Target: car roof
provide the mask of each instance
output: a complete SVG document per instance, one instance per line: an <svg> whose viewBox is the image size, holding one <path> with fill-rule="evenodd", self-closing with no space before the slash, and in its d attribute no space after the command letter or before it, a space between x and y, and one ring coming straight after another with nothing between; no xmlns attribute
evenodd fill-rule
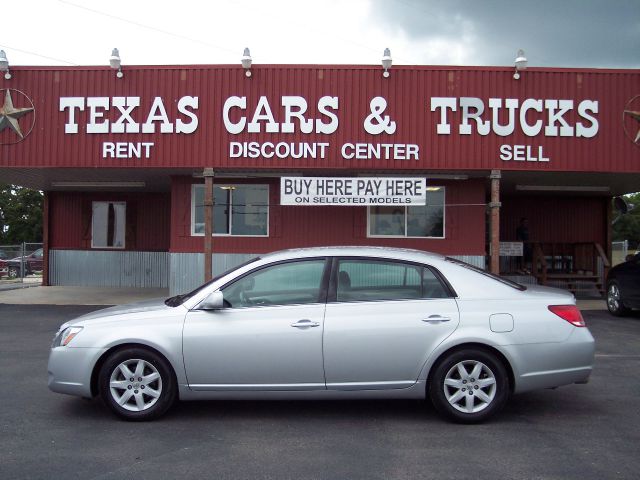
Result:
<svg viewBox="0 0 640 480"><path fill-rule="evenodd" d="M325 246L321 247L309 247L283 250L274 252L264 255L260 255L260 258L268 261L294 259L303 257L332 256L367 257L408 260L411 261L431 261L444 260L445 257L439 254L426 251L411 249L390 247L370 246Z"/></svg>

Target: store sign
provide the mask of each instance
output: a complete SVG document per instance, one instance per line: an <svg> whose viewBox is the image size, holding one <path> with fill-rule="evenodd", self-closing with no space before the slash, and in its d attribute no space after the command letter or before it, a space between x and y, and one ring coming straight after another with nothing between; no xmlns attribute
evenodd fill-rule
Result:
<svg viewBox="0 0 640 480"><path fill-rule="evenodd" d="M348 177L281 177L280 205L335 205L339 206L368 205L401 205L410 206L425 205L427 188L426 179L417 177L413 178Z"/></svg>
<svg viewBox="0 0 640 480"><path fill-rule="evenodd" d="M192 134L198 129L198 118L195 112L198 108L198 97L184 96L177 101L178 116L174 119L169 117L162 97L155 97L150 108L144 111L140 108L141 98L136 96L126 97L61 97L59 101L59 110L66 113L65 134L79 134L80 112L85 112L82 130L88 134L153 134L157 132L161 134ZM104 141L101 149L103 158L150 158L155 142Z"/></svg>
<svg viewBox="0 0 640 480"><path fill-rule="evenodd" d="M523 242L499 242L499 256L515 257L519 257L523 256Z"/></svg>
<svg viewBox="0 0 640 480"><path fill-rule="evenodd" d="M348 130L357 138L349 138L336 144L344 117L341 97L325 95L312 100L301 96L285 95L274 97L262 96L231 96L224 98L215 124L206 126L207 133L227 133L226 149L229 159L276 161L280 159L307 160L325 160L337 157L346 163L361 160L397 161L400 168L412 167L427 155L418 143L395 143L395 135L404 140L408 126L392 114L403 105L391 105L385 96L371 96L367 107L348 120L359 126ZM587 99L576 101L570 99L446 97L433 96L421 105L406 101L405 107L418 109L417 115L431 117L429 124L438 136L491 136L501 139L493 156L505 162L530 162L547 163L553 160L535 140L544 137L594 138L599 132L599 101ZM153 140L156 135L194 134L200 126L199 109L208 100L186 94L174 101L157 96L146 99L138 96L90 97L60 97L58 109L65 115L64 133L71 136L79 133L109 135L101 145L102 158L151 158L155 145ZM511 136L532 138L532 144L512 143ZM134 142L128 141L131 134L138 135Z"/></svg>

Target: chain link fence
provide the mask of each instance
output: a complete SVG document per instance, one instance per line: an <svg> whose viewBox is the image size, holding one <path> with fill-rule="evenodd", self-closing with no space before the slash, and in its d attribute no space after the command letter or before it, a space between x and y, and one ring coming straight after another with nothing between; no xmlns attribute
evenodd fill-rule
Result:
<svg viewBox="0 0 640 480"><path fill-rule="evenodd" d="M626 256L630 253L629 250L628 239L623 241L616 241L612 242L612 266L614 266L625 261Z"/></svg>
<svg viewBox="0 0 640 480"><path fill-rule="evenodd" d="M42 284L43 259L43 252L42 243L25 243L15 245L0 245L0 285L20 282L27 283Z"/></svg>

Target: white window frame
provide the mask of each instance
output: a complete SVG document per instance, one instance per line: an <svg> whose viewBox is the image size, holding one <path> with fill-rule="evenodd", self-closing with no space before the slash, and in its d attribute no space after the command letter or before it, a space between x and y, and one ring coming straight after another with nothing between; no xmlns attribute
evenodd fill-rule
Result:
<svg viewBox="0 0 640 480"><path fill-rule="evenodd" d="M367 238L386 238L409 239L428 239L441 240L446 239L446 187L437 185L432 185L432 187L443 189L443 227L442 236L410 236L405 233L408 231L407 226L408 217L407 212L408 206L401 205L397 205L397 208L404 208L404 227L405 235L379 235L371 234L371 204L367 208L367 223L366 228ZM386 205L378 205L382 207Z"/></svg>
<svg viewBox="0 0 640 480"><path fill-rule="evenodd" d="M127 216L126 201L92 201L91 208L91 248L94 249L119 250L123 250L126 248ZM123 242L122 246L99 246L94 244L94 204L105 204L124 205L123 235Z"/></svg>
<svg viewBox="0 0 640 480"><path fill-rule="evenodd" d="M270 184L214 184L214 188L219 187L227 187L232 188L240 186L249 186L254 185L267 187L267 205L266 234L248 234L240 235L231 233L233 229L233 220L231 210L229 214L230 233L226 234L220 233L213 233L212 236L219 237L253 237L264 238L269 237L270 229L270 207L269 203L270 195ZM195 231L195 211L196 207L195 202L195 193L197 188L204 188L204 184L192 184L191 193L191 213L190 228L191 236L204 237L204 232L199 233ZM233 202L229 207L233 209Z"/></svg>

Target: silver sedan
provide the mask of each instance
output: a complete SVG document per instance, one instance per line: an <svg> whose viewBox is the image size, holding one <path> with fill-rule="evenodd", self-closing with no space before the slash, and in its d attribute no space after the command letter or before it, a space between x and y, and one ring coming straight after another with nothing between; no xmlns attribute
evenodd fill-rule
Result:
<svg viewBox="0 0 640 480"><path fill-rule="evenodd" d="M557 289L515 284L453 259L420 251L369 247L327 247L283 251L261 256L226 273L188 294L96 311L63 324L55 336L49 357L49 388L56 392L86 397L100 396L111 410L128 421L158 418L178 400L217 399L291 399L430 398L437 411L453 421L472 423L483 421L500 411L510 394L576 383L587 383L594 359L594 342L570 293Z"/></svg>

